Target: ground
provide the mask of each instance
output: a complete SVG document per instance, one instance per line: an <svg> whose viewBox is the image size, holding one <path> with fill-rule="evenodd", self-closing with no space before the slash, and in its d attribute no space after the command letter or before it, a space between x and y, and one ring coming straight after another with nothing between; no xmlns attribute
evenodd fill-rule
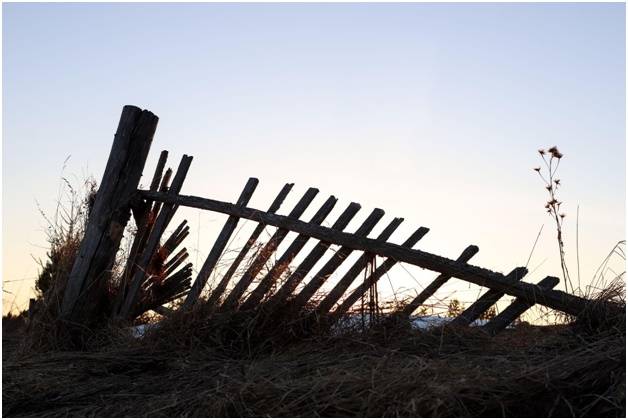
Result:
<svg viewBox="0 0 628 420"><path fill-rule="evenodd" d="M613 416L625 416L625 326L584 333L573 326L523 327L492 338L475 329L416 331L405 329L383 329L366 333L350 332L336 336L314 336L277 347L218 346L201 333L164 339L165 335L176 335L175 325L140 339L121 337L103 347L88 351L30 351L20 344L19 331L3 334L3 416L82 416L148 416L152 417L209 416L298 416L358 416L362 417L397 416Z"/></svg>

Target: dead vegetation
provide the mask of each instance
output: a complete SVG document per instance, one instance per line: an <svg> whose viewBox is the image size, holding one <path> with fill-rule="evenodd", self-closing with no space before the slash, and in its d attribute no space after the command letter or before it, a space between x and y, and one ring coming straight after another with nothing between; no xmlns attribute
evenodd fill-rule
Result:
<svg viewBox="0 0 628 420"><path fill-rule="evenodd" d="M546 326L521 325L492 338L478 328L450 327L416 330L403 323L381 322L364 331L358 325L330 331L321 318L274 316L262 305L251 311L221 312L218 305L198 305L193 311L177 312L168 318L140 319L151 325L142 339L132 338L127 327L113 326L93 334L83 351L34 351L23 346L3 359L3 415L44 417L138 416L169 417L319 417L350 417L568 416L620 417L625 415L625 289L619 281L596 296L589 311L570 324ZM24 330L14 329L6 338ZM616 311L599 312L613 306Z"/></svg>
<svg viewBox="0 0 628 420"><path fill-rule="evenodd" d="M172 417L229 416L340 416L378 417L383 416L599 416L620 417L625 415L625 302L623 292L618 288L599 298L621 305L622 309L602 324L580 320L577 324L562 326L523 326L492 338L475 328L439 328L421 331L384 324L364 332L348 330L335 334L321 333L296 339L287 325L275 329L274 336L255 334L259 313L241 313L239 317L208 315L207 308L163 320L142 339L132 339L120 330L91 351L23 352L5 360L3 371L3 416L167 416ZM269 345L269 340L283 340L283 346Z"/></svg>

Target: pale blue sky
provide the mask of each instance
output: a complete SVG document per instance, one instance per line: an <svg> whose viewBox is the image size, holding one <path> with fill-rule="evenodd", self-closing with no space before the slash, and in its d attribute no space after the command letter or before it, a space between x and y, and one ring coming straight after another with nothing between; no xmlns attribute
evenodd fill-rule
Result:
<svg viewBox="0 0 628 420"><path fill-rule="evenodd" d="M539 163L536 148L558 145L565 155L562 172L568 258L575 257L575 210L580 203L580 235L583 284L615 243L625 237L625 21L623 4L272 4L3 4L3 275L6 280L35 277L37 269L29 255L42 256L45 243L35 199L47 210L53 209L63 162L71 154L65 175L90 173L100 180L122 105L133 104L152 110L161 118L145 174L150 174L160 149L170 149L173 162L183 153L196 156L183 192L233 201L250 175L262 181L250 205L265 208L284 182L296 182L293 201L287 202L283 214L309 185L322 189L310 212L331 193L341 198L327 224L352 200L360 202L364 208L349 230L354 229L375 205L388 211L376 233L395 215L407 218L391 241L399 243L420 224L432 228L419 247L454 258L467 244L477 244L481 251L471 262L504 272L524 263L541 224L546 225L530 266L543 265L527 279L535 282L547 274L560 274L551 220L544 214L545 190L531 169ZM191 249L200 243L200 255L192 254L192 261L202 263L223 218L192 210L180 214L192 221ZM393 284L419 289L434 275L410 269L418 284L401 268L390 272ZM33 281L6 283L4 288L26 300ZM5 293L3 303L10 304L14 297ZM454 288L467 290L466 284L454 283Z"/></svg>

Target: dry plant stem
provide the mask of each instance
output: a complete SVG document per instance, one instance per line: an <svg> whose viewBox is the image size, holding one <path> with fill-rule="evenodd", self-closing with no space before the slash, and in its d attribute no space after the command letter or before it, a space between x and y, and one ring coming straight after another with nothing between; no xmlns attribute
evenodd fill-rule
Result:
<svg viewBox="0 0 628 420"><path fill-rule="evenodd" d="M546 204L547 211L554 220L556 226L561 268L563 275L563 279L565 283L565 289L567 292L574 293L574 288L570 278L566 261L563 237L563 230L562 230L565 214L560 212L560 205L562 204L557 198L557 192L560 185L560 179L556 178L557 172L562 156L563 155L554 147L547 152L541 149L539 152L545 164L547 171L547 177L544 177L539 168L534 168L546 185L545 189L549 192L550 199ZM546 153L551 153L549 160L545 158Z"/></svg>

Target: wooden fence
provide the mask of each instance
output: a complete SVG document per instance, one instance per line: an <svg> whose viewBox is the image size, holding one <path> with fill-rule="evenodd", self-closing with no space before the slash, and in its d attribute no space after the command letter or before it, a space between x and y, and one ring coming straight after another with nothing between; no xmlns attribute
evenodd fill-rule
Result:
<svg viewBox="0 0 628 420"><path fill-rule="evenodd" d="M407 263L435 272L435 279L410 302L394 315L408 318L452 277L490 289L450 323L461 326L471 324L506 294L517 299L482 328L493 335L504 329L531 307L538 304L576 316L582 313L589 302L583 298L553 289L560 281L555 277L546 277L537 284L525 282L526 268L516 267L506 275L469 264L470 259L480 250L475 246L468 246L456 260L413 248L430 230L421 226L400 245L387 241L404 219L394 218L375 239L367 237L384 215L384 210L374 209L355 232L344 232L345 228L361 209L359 204L351 203L329 227L321 226L338 201L330 196L308 221L299 220L319 192L316 188L309 188L286 217L277 213L294 185L286 183L266 211L247 206L258 185L258 179L250 178L234 203L180 194L193 157L183 155L173 178L171 169L166 169L168 152L162 152L148 189L139 190L138 186L158 119L151 112L127 105L123 111L104 175L88 222L87 231L69 279L62 306L64 316L79 323L100 309L93 298L105 287L122 235L131 213L138 227L110 315L120 319L131 319L148 310L168 311L163 305L176 299L185 298L180 310L188 310L201 303L219 307L221 311L240 311L254 309L263 302L266 307L288 306L295 311L306 311L335 320L349 310L397 263ZM189 233L189 227L184 220L164 242L162 236L180 205L225 214L228 218L194 280L186 248L174 253ZM241 218L258 223L238 255L205 300L200 299L209 278L214 272ZM360 253L359 257L330 291L314 303L313 297L352 253ZM275 232L238 279L233 278L266 226L276 227ZM251 291L247 292L290 232L298 234ZM277 290L277 281L309 241L318 241ZM306 277L332 246L340 246L307 283ZM373 267L374 255L385 258L381 265ZM355 282L358 286L347 296L347 291Z"/></svg>

